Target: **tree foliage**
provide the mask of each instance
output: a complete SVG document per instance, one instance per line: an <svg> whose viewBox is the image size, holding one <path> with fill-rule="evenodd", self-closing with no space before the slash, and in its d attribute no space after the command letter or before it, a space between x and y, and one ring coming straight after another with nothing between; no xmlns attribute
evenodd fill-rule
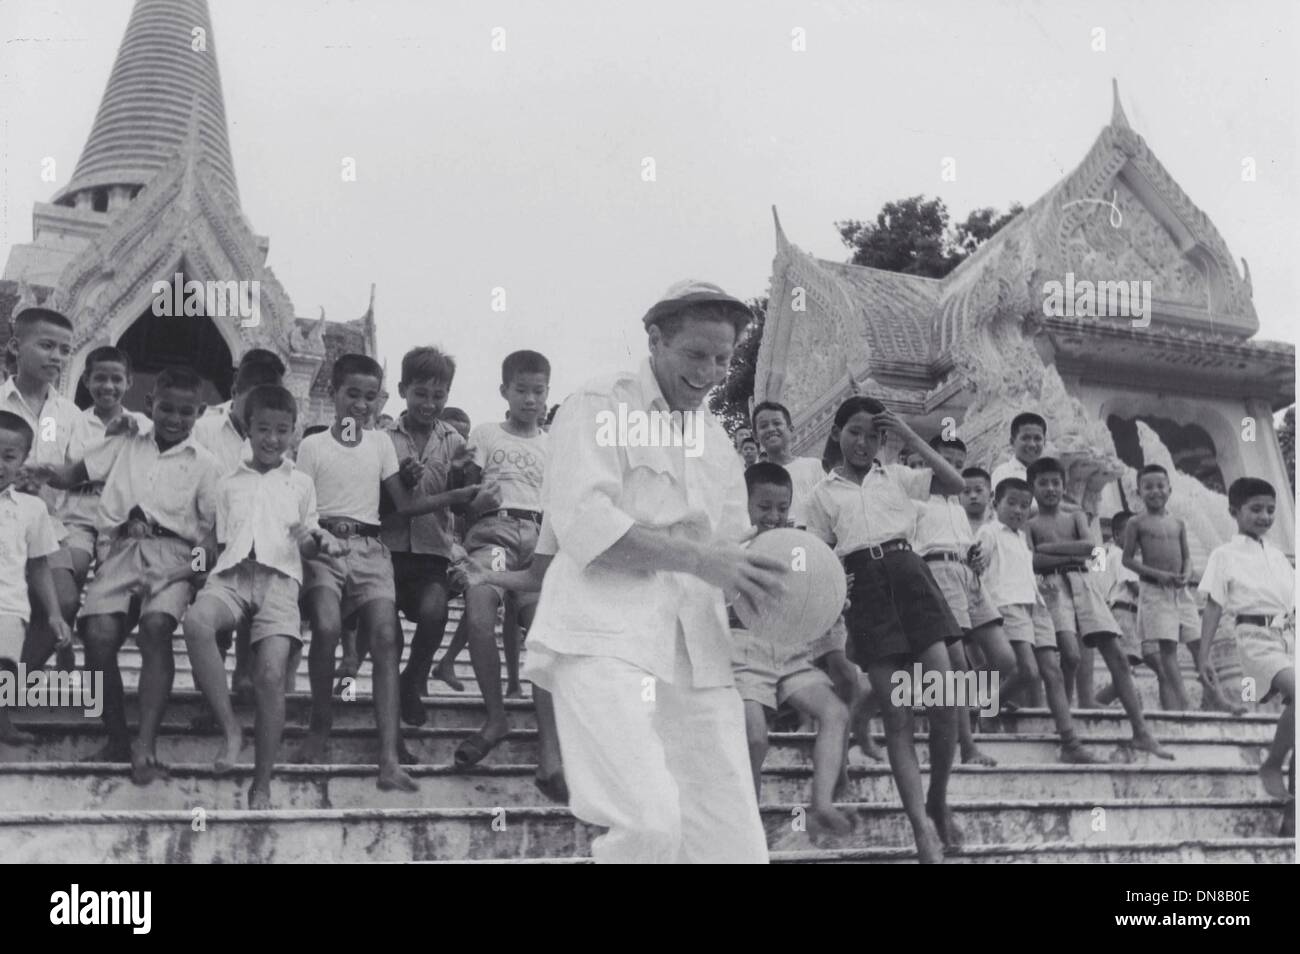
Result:
<svg viewBox="0 0 1300 954"><path fill-rule="evenodd" d="M747 303L754 315L753 321L743 334L733 353L726 377L722 383L709 394L708 401L709 408L723 423L730 434L749 421L749 404L754 392L755 375L758 353L765 321L768 297L749 299Z"/></svg>
<svg viewBox="0 0 1300 954"><path fill-rule="evenodd" d="M1295 406L1293 405L1285 411L1282 425L1278 431L1278 437L1283 455L1287 475L1290 482L1292 494L1295 495L1296 482L1295 441L1296 435Z"/></svg>

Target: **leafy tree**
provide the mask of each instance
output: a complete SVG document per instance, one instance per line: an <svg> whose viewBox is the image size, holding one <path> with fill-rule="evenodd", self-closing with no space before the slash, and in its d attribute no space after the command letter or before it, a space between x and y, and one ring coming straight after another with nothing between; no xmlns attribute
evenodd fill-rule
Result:
<svg viewBox="0 0 1300 954"><path fill-rule="evenodd" d="M1295 408L1293 404L1285 413L1282 425L1278 430L1278 437L1282 451L1287 474L1294 496L1296 485L1295 441L1296 435Z"/></svg>
<svg viewBox="0 0 1300 954"><path fill-rule="evenodd" d="M719 417L729 433L734 433L739 427L747 425L749 420L749 402L753 395L756 364L765 321L768 298L764 297L751 299L747 303L754 315L753 323L744 332L733 353L726 377L722 383L709 394L708 401L709 409Z"/></svg>

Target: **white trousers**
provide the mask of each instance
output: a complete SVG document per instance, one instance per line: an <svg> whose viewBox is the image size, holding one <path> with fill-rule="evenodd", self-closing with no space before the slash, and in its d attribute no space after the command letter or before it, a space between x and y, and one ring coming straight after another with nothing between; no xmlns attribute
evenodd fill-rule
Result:
<svg viewBox="0 0 1300 954"><path fill-rule="evenodd" d="M768 863L766 840L755 796L746 741L743 704L735 688L694 689L686 683L667 685L631 663L609 657L557 655L551 675L553 697L571 809L581 820L610 829L593 841L592 854L597 863Z"/></svg>

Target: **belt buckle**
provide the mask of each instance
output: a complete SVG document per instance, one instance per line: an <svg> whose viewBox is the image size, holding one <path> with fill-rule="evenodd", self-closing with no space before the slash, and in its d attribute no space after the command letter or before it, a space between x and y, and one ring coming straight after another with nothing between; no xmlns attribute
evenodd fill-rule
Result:
<svg viewBox="0 0 1300 954"><path fill-rule="evenodd" d="M882 545L872 545L867 548L868 550L869 557L873 559L882 559L885 554Z"/></svg>
<svg viewBox="0 0 1300 954"><path fill-rule="evenodd" d="M502 519L507 519L511 516L508 509L499 509L496 513L497 518Z"/></svg>
<svg viewBox="0 0 1300 954"><path fill-rule="evenodd" d="M338 536L345 538L349 538L355 535L357 526L355 522L350 520L345 519L337 522L335 525L337 529L335 532Z"/></svg>

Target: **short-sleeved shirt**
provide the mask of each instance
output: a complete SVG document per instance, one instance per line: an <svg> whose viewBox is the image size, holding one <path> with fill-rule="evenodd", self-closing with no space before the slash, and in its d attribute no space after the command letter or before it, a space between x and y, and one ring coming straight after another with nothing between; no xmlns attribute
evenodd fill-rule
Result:
<svg viewBox="0 0 1300 954"><path fill-rule="evenodd" d="M46 556L58 550L58 539L44 503L39 497L17 491L12 484L0 491L0 615L18 616L25 622L30 619L30 606L26 573L28 560Z"/></svg>
<svg viewBox="0 0 1300 954"><path fill-rule="evenodd" d="M16 377L0 383L0 409L17 414L33 429L33 442L26 463L64 466L80 458L71 455L71 448L83 446L85 442L83 413L73 401L65 397L52 387L48 387L44 403L38 408L31 407L18 389ZM65 503L65 492L46 485L40 488L39 496L46 503L49 513L56 514Z"/></svg>
<svg viewBox="0 0 1300 954"><path fill-rule="evenodd" d="M957 496L932 495L929 499L915 502L917 517L915 534L911 542L914 550L922 555L933 552L956 552L964 554L974 540L968 517Z"/></svg>
<svg viewBox="0 0 1300 954"><path fill-rule="evenodd" d="M788 464L782 465L792 480L792 501L789 511L789 520L795 527L806 527L808 502L813 490L825 477L826 473L818 459L805 457L798 457L791 460Z"/></svg>
<svg viewBox="0 0 1300 954"><path fill-rule="evenodd" d="M1013 455L1009 460L1005 461L994 469L991 478L991 490L995 492L998 485L1003 479L1016 478L1027 481L1027 466Z"/></svg>
<svg viewBox="0 0 1300 954"><path fill-rule="evenodd" d="M453 460L463 455L466 442L455 428L441 420L435 421L422 452L418 452L415 440L406 427L407 413L403 412L386 430L398 460L410 457L418 459L425 467L424 478L416 489L418 494L430 496L447 491ZM381 538L391 551L436 555L450 557L453 538L454 514L445 509L405 520L395 526L385 526Z"/></svg>
<svg viewBox="0 0 1300 954"><path fill-rule="evenodd" d="M933 475L929 468L910 469L898 464L883 465L877 460L859 485L834 469L813 489L808 508L808 530L833 546L837 555L844 556L857 550L900 538L909 540L914 536L917 514L912 500L927 500Z"/></svg>
<svg viewBox="0 0 1300 954"><path fill-rule="evenodd" d="M987 566L980 579L985 592L995 606L1034 604L1040 600L1033 569L1033 554L1023 533L1013 530L992 517L980 527L976 534L976 539L987 562Z"/></svg>
<svg viewBox="0 0 1300 954"><path fill-rule="evenodd" d="M127 522L132 508L138 506L150 520L192 543L202 542L215 527L216 483L221 475L218 462L207 450L194 441L192 433L179 443L161 452L153 433L128 435L90 447L84 462L89 479L105 483L96 517L96 527L102 532L113 532Z"/></svg>
<svg viewBox="0 0 1300 954"><path fill-rule="evenodd" d="M1132 601L1134 593L1126 584L1139 582L1139 575L1122 564L1123 548L1112 542L1106 546L1106 561L1105 568L1099 574L1100 591L1104 593L1108 604L1118 601Z"/></svg>
<svg viewBox="0 0 1300 954"><path fill-rule="evenodd" d="M318 526L315 488L310 478L286 459L275 469L262 473L242 460L234 472L221 478L217 486L216 527L217 540L225 546L212 572L219 573L250 557L257 562L302 583L302 563L298 545L289 529L297 523L311 530Z"/></svg>
<svg viewBox="0 0 1300 954"><path fill-rule="evenodd" d="M114 440L128 435L118 435L112 438L106 436L106 424L95 414L93 406L81 411L85 426L74 439L68 450L71 461L84 460L91 448L108 440ZM77 494L67 494L58 514L66 524L80 524L93 527L98 506L98 494ZM138 433L148 433L152 427L152 421L146 415L123 408L122 414L133 418L138 426Z"/></svg>
<svg viewBox="0 0 1300 954"><path fill-rule="evenodd" d="M1228 612L1234 614L1264 615L1271 617L1291 612L1295 606L1295 588L1296 572L1285 555L1270 543L1238 533L1228 542L1214 549L1211 553L1197 589L1212 598Z"/></svg>
<svg viewBox="0 0 1300 954"><path fill-rule="evenodd" d="M231 405L227 403L211 409L195 422L193 433L195 440L212 453L219 463L223 476L233 473L245 459L251 457L251 448L246 437L237 430L230 413Z"/></svg>
<svg viewBox="0 0 1300 954"><path fill-rule="evenodd" d="M385 432L364 429L357 445L345 446L335 439L331 431L320 432L303 439L298 450L297 468L309 477L315 486L318 512L321 518L345 518L372 525L380 524L379 507L381 482L398 472L399 466L393 443Z"/></svg>
<svg viewBox="0 0 1300 954"><path fill-rule="evenodd" d="M467 443L474 462L482 471L484 484L495 483L501 490L501 508L513 508L542 511L541 495L547 460L549 434L541 431L531 437L521 437L508 431L500 423L485 423L473 429Z"/></svg>

